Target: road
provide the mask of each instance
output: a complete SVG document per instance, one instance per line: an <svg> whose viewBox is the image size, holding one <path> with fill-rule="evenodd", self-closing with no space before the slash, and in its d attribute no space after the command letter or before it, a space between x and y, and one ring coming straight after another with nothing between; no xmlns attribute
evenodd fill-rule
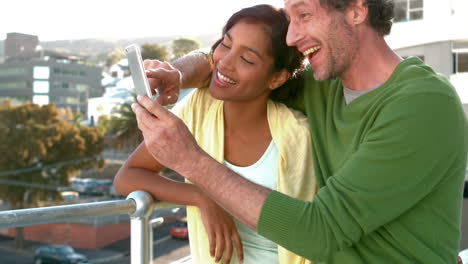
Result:
<svg viewBox="0 0 468 264"><path fill-rule="evenodd" d="M154 264L169 264L176 260L183 258L189 255L190 251L189 247L188 240L184 240L174 239L170 237L170 227L175 223L170 223L154 229L153 233L154 239L153 250ZM129 253L130 249L130 240L126 239L105 248L107 249L119 252L124 252ZM114 264L130 264L130 258L129 254L126 254L127 256L111 262Z"/></svg>
<svg viewBox="0 0 468 264"><path fill-rule="evenodd" d="M1 263L4 264L29 264L33 263L33 259L31 257L22 255L23 254L17 254L13 253L10 251L4 250L0 248Z"/></svg>
<svg viewBox="0 0 468 264"><path fill-rule="evenodd" d="M154 243L153 248L154 264L168 264L185 257L190 254L188 240L180 240L171 238L169 234L170 228L174 223L168 223L154 229ZM31 264L33 261L33 252L19 252L11 249L7 249L0 247L0 257L1 255L0 264ZM130 264L130 239L128 238L115 243L105 248L106 250L125 254L123 257L107 262L107 263L118 264ZM4 240L1 244L6 244Z"/></svg>

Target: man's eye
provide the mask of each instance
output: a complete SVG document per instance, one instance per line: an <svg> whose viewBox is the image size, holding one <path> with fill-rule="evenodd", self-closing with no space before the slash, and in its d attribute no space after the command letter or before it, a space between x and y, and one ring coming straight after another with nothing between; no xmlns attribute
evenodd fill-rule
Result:
<svg viewBox="0 0 468 264"><path fill-rule="evenodd" d="M312 15L309 13L302 13L299 15L300 19L306 19L310 17Z"/></svg>

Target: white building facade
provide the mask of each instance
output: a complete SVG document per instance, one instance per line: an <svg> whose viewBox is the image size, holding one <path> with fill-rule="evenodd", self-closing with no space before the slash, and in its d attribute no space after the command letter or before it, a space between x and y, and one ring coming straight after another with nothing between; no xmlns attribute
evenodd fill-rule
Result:
<svg viewBox="0 0 468 264"><path fill-rule="evenodd" d="M463 103L468 103L468 0L395 0L395 7L396 5L394 24L390 35L386 39L391 48L395 50L401 57L415 56L419 57L436 71L448 76L450 80L457 90L461 98Z"/></svg>

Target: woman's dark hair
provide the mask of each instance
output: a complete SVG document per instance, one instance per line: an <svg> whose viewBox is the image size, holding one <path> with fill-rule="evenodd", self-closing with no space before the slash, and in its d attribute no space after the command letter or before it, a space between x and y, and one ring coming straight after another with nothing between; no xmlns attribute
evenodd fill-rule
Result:
<svg viewBox="0 0 468 264"><path fill-rule="evenodd" d="M269 34L271 38L271 46L270 53L274 60L274 70L277 71L284 69L288 70L293 76L280 87L272 91L270 98L274 100L283 100L289 97L294 96L298 86L303 84L303 80L300 71L302 70L304 57L295 47L291 47L286 44L286 36L288 28L288 23L283 9L279 9L269 5L257 5L251 7L242 9L231 16L224 27L222 33L222 37L212 45L212 52L222 41L225 34L235 25L241 21L247 23L255 24L259 23L263 24L269 28Z"/></svg>
<svg viewBox="0 0 468 264"><path fill-rule="evenodd" d="M392 24L392 20L394 17L394 0L368 0L364 3L368 6L368 16L369 22L371 26L380 36L384 36L389 34L391 30ZM320 0L320 5L328 9L342 11L357 0Z"/></svg>

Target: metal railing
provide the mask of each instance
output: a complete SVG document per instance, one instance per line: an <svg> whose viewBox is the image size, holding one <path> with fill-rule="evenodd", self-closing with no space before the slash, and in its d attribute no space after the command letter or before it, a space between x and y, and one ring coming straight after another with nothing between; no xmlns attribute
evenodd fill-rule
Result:
<svg viewBox="0 0 468 264"><path fill-rule="evenodd" d="M153 245L152 223L149 218L154 209L154 202L152 196L143 191L136 191L129 194L126 200L109 201L47 207L4 211L0 211L0 229L7 228L12 228L35 225L62 222L78 218L119 214L129 213L131 221L131 264L147 264L152 263L153 259L152 253ZM159 223L162 219L155 219Z"/></svg>

